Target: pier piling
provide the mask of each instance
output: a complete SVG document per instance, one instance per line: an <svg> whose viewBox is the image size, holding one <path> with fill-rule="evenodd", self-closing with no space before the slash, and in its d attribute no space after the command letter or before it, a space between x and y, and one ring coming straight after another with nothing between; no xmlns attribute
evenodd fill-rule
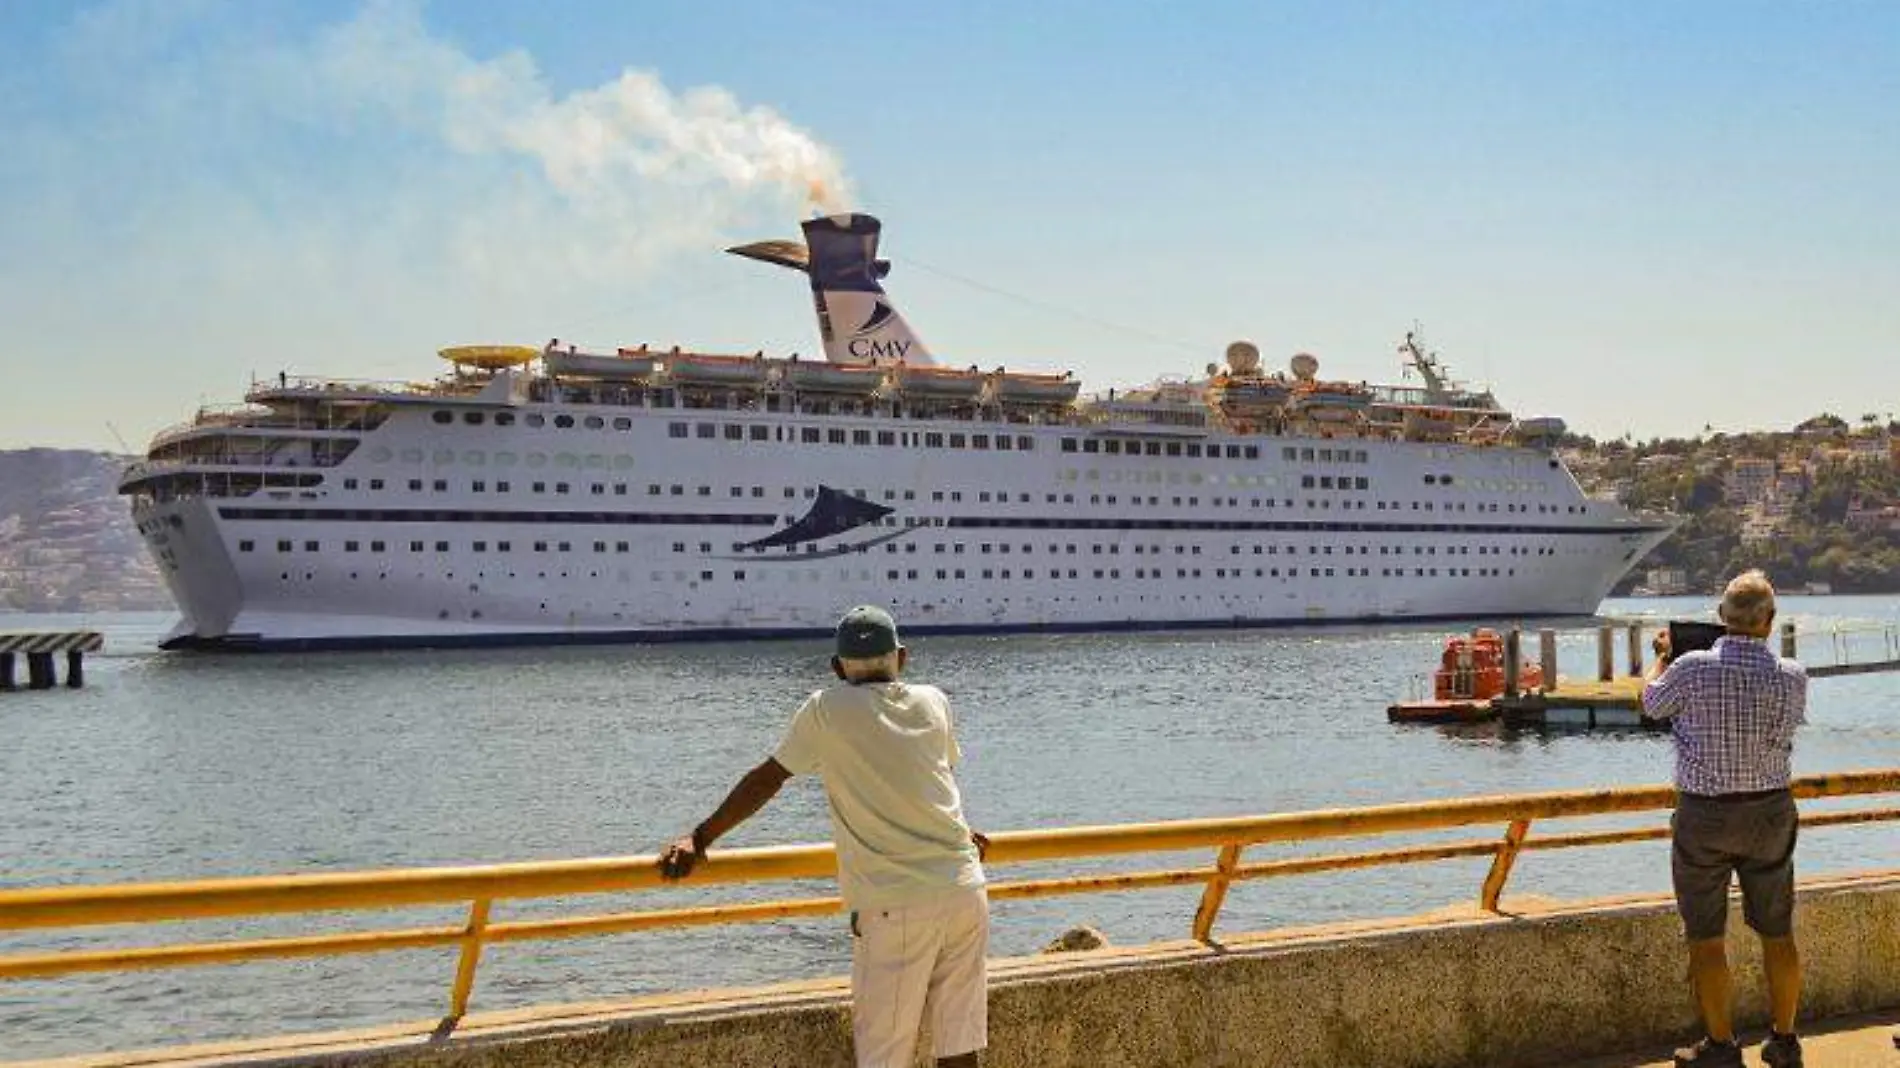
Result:
<svg viewBox="0 0 1900 1068"><path fill-rule="evenodd" d="M1615 675L1614 652L1614 629L1608 625L1598 628L1598 681L1605 682L1612 681Z"/></svg>
<svg viewBox="0 0 1900 1068"><path fill-rule="evenodd" d="M1505 635L1503 674L1503 695L1508 698L1516 697L1519 693L1522 675L1521 670L1522 635L1520 629L1514 628Z"/></svg>
<svg viewBox="0 0 1900 1068"><path fill-rule="evenodd" d="M1540 661L1543 679L1542 688L1546 691L1556 690L1558 683L1557 635L1554 629L1543 629L1539 631L1540 653Z"/></svg>
<svg viewBox="0 0 1900 1068"><path fill-rule="evenodd" d="M1627 638L1627 646L1629 666L1629 676L1634 677L1640 677L1643 672L1642 629L1641 624L1632 624L1628 627Z"/></svg>
<svg viewBox="0 0 1900 1068"><path fill-rule="evenodd" d="M55 680L53 658L51 652L32 652L27 655L28 675L28 689L33 690L47 690L55 687Z"/></svg>
<svg viewBox="0 0 1900 1068"><path fill-rule="evenodd" d="M97 631L51 631L39 632L11 631L0 633L0 692L20 689L15 677L15 657L25 656L27 671L26 688L30 690L51 690L59 684L55 657L62 652L66 655L66 687L77 689L84 685L83 653L103 648L103 636Z"/></svg>
<svg viewBox="0 0 1900 1068"><path fill-rule="evenodd" d="M1791 659L1795 659L1797 646L1795 625L1791 622L1784 622L1781 627L1781 647L1780 656Z"/></svg>

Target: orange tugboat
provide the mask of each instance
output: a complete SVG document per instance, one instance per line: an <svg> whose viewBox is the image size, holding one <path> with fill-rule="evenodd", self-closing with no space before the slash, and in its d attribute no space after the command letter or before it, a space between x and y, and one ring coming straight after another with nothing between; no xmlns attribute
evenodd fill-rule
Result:
<svg viewBox="0 0 1900 1068"><path fill-rule="evenodd" d="M1439 667L1434 674L1433 699L1404 702L1390 706L1387 713L1391 722L1432 724L1480 722L1497 717L1493 701L1506 693L1504 640L1497 632L1488 628L1475 631L1471 636L1455 635L1446 640ZM1544 686L1542 666L1534 663L1521 664L1517 687L1519 692L1539 690Z"/></svg>
<svg viewBox="0 0 1900 1068"><path fill-rule="evenodd" d="M1441 666L1434 674L1434 697L1438 700L1489 700L1503 694L1505 687L1504 650L1502 637L1495 630L1479 629L1469 639L1456 635L1447 640L1441 658ZM1520 691L1543 688L1542 666L1534 663L1522 664L1519 682Z"/></svg>

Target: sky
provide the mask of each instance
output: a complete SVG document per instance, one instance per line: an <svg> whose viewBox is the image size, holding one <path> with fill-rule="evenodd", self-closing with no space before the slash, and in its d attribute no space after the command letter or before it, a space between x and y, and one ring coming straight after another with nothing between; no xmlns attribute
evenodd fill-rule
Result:
<svg viewBox="0 0 1900 1068"><path fill-rule="evenodd" d="M820 200L883 218L892 299L945 363L1077 372L1094 389L1197 373L1236 338L1256 342L1271 366L1310 351L1328 378L1397 381L1396 344L1416 321L1456 375L1489 385L1520 415L1555 415L1598 437L1786 427L1825 409L1853 418L1900 408L1900 4L1724 2L1210 3L1093 2L819 5L792 0L668 3L372 0L14 0L0 5L0 446L134 447L203 406L236 403L253 375L425 380L440 372L439 347L472 343L676 344L705 351L818 352L809 296L796 276L719 252L736 241L789 236Z"/></svg>

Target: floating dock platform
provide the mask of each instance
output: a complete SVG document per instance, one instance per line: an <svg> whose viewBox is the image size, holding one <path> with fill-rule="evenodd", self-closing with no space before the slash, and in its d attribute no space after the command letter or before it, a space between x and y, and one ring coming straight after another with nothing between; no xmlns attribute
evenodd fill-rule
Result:
<svg viewBox="0 0 1900 1068"><path fill-rule="evenodd" d="M1388 707L1388 719L1395 723L1441 725L1473 724L1500 721L1512 727L1573 727L1590 729L1608 727L1661 729L1662 724L1645 721L1641 715L1642 678L1626 676L1606 681L1559 679L1554 687L1485 699L1441 699L1399 702Z"/></svg>
<svg viewBox="0 0 1900 1068"><path fill-rule="evenodd" d="M57 685L55 657L64 654L66 661L66 687L77 689L84 683L83 655L103 648L105 637L98 631L78 630L74 631L0 631L0 692L20 689L15 676L16 658L24 657L27 669L26 690L50 690Z"/></svg>
<svg viewBox="0 0 1900 1068"><path fill-rule="evenodd" d="M1509 631L1503 643L1502 692L1473 694L1469 669L1453 676L1453 693L1429 699L1401 701L1388 706L1388 721L1401 724L1453 725L1498 722L1517 728L1597 729L1604 728L1663 730L1666 726L1643 718L1641 700L1644 683L1644 623L1603 627L1598 628L1598 677L1594 680L1559 677L1556 669L1557 647L1555 630L1538 631L1542 686L1524 687L1518 681L1525 677L1521 630ZM1811 679L1900 670L1900 633L1882 627L1888 641L1885 658L1851 662L1836 634L1836 663L1803 665ZM1795 659L1798 644L1793 623L1780 628L1780 655ZM1625 628L1629 674L1616 675L1616 631Z"/></svg>
<svg viewBox="0 0 1900 1068"><path fill-rule="evenodd" d="M1534 728L1637 728L1657 730L1667 729L1665 723L1643 719L1641 701L1644 679L1633 676L1623 676L1604 681L1560 679L1552 689L1498 698L1492 702L1499 716L1508 726Z"/></svg>

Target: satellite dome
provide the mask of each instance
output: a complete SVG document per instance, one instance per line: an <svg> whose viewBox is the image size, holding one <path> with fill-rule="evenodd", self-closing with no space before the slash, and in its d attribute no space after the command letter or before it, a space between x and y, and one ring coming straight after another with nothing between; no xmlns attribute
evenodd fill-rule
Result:
<svg viewBox="0 0 1900 1068"><path fill-rule="evenodd" d="M1307 353L1298 353L1292 358L1290 365L1291 371L1297 379L1304 381L1310 381L1314 379L1319 369L1319 360L1314 356Z"/></svg>
<svg viewBox="0 0 1900 1068"><path fill-rule="evenodd" d="M1252 342L1241 340L1230 343L1225 352L1228 367L1236 374L1249 375L1258 372L1260 365L1260 351Z"/></svg>

